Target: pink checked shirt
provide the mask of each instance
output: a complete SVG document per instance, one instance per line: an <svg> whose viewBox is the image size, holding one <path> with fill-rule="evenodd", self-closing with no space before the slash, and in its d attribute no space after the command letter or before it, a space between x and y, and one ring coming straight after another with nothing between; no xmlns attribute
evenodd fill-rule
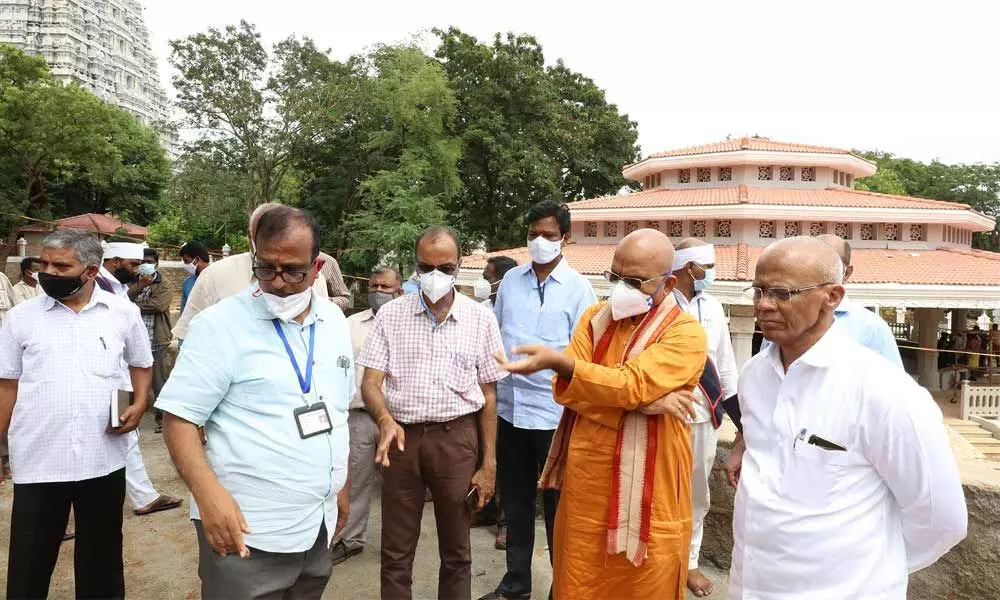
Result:
<svg viewBox="0 0 1000 600"><path fill-rule="evenodd" d="M484 406L485 400L479 384L494 382L507 375L497 364L493 354L503 350L498 324L492 310L457 293L450 314L438 326L422 303L420 293L404 295L380 308L357 364L386 373L385 385L387 406L394 419L401 423L445 422L479 410Z"/></svg>

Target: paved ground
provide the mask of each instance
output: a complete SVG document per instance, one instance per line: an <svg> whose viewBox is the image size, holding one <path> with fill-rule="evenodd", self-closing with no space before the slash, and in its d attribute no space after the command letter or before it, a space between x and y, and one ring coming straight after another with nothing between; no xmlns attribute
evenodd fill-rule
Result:
<svg viewBox="0 0 1000 600"><path fill-rule="evenodd" d="M125 518L125 560L127 591L128 597L146 599L194 599L200 597L200 586L197 574L197 549L194 532L185 509L136 518L128 508ZM373 600L378 598L378 536L380 516L376 500L369 530L370 546L365 552L336 567L324 597L330 599ZM493 590L505 571L504 553L494 549L492 528L473 529L473 598ZM414 599L432 599L436 597L437 571L438 564L433 513L427 505L414 570ZM147 418L141 437L144 458L152 479L161 492L186 496L186 488L175 472L160 436L152 433L152 418ZM73 598L72 559L75 542L66 542L63 547L52 581L50 597L54 599ZM8 481L0 489L0 591L5 586L12 486ZM551 580L543 528L539 525L536 536L535 598L544 598ZM718 586L712 598L725 598L724 574L710 570L709 575Z"/></svg>

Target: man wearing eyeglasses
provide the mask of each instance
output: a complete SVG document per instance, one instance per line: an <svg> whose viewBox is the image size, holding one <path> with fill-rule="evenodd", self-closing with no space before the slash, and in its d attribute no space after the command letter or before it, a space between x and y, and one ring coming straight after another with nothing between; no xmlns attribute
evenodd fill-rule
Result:
<svg viewBox="0 0 1000 600"><path fill-rule="evenodd" d="M173 336L181 340L185 338L192 319L202 311L224 299L242 293L249 286L253 279L253 251L231 256L211 264L200 273L188 297L183 311L172 331ZM256 208L249 218L248 236L252 251L258 221L266 212L282 205L277 203L265 203ZM329 299L327 282L321 272L313 284L320 297Z"/></svg>
<svg viewBox="0 0 1000 600"><path fill-rule="evenodd" d="M318 225L307 212L288 207L276 207L261 216L256 227L254 273L256 281L243 292L208 309L193 323L178 361L155 406L165 412L164 437L177 469L192 493L191 513L199 545L198 569L204 598L285 598L320 599L332 571L331 544L348 518L349 460L348 407L355 388L354 365L349 329L343 313L313 288L320 268ZM210 443L202 446L197 427L205 426Z"/></svg>
<svg viewBox="0 0 1000 600"><path fill-rule="evenodd" d="M834 325L834 312L843 299L843 264L834 249L816 238L798 237L781 240L768 247L758 260L753 286L748 289L760 329L771 345L746 363L738 383L743 427L732 453L743 457L740 468L729 473L738 483L733 514L734 546L729 585L730 598L855 598L905 600L908 574L928 566L966 536L967 513L959 476L940 411L927 391L893 363L851 339L843 329Z"/></svg>
<svg viewBox="0 0 1000 600"><path fill-rule="evenodd" d="M368 411L380 429L375 461L382 466L382 496L381 597L386 600L408 600L411 596L413 560L419 535L425 492L429 487L433 500L441 562L439 570L438 597L444 599L471 598L471 548L470 529L473 509L482 509L493 495L496 470L496 381L505 375L492 357L503 349L494 311L455 291L455 277L460 265L458 234L448 227L430 227L417 238L415 251L420 293L405 295L381 307L357 363L366 369L362 383L362 395Z"/></svg>
<svg viewBox="0 0 1000 600"><path fill-rule="evenodd" d="M692 534L689 558L687 586L697 598L712 595L714 585L698 569L704 522L710 507L709 477L715 460L717 444L717 429L722 423L722 403L736 403L738 373L729 330L722 304L705 290L714 282L715 255L714 246L696 238L686 238L678 244L673 263L673 272L678 281L674 291L678 303L684 311L698 319L708 338L708 351L711 367L719 374L710 385L698 385L689 397L694 415L691 419L691 435L694 460L692 484Z"/></svg>
<svg viewBox="0 0 1000 600"><path fill-rule="evenodd" d="M564 353L543 344L515 346L510 352L524 357L511 363L499 355L500 364L511 374L528 374L550 369L555 371L554 398L566 408L556 430L541 479L543 489L561 489L554 533L553 597L560 599L591 598L684 598L691 530L691 495L692 461L687 405L671 392L694 389L706 364L706 335L696 319L680 309L672 291L677 279L671 274L674 252L670 239L660 232L642 228L622 239L606 277L612 286L610 301L596 304L584 312Z"/></svg>

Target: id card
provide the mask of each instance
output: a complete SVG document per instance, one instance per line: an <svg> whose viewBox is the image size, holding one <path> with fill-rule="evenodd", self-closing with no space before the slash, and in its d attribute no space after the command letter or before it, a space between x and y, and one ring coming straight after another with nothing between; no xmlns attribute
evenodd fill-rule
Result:
<svg viewBox="0 0 1000 600"><path fill-rule="evenodd" d="M293 412L300 435L303 440L314 436L332 431L332 427L326 407L323 401L306 407L297 408Z"/></svg>

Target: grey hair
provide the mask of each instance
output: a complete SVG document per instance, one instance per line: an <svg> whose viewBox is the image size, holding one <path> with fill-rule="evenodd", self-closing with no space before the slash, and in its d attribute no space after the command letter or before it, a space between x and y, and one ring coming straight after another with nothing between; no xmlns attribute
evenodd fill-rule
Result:
<svg viewBox="0 0 1000 600"><path fill-rule="evenodd" d="M52 233L45 238L42 243L43 248L58 249L73 249L79 262L87 267L102 264L104 251L97 236L87 231L74 229L61 229Z"/></svg>
<svg viewBox="0 0 1000 600"><path fill-rule="evenodd" d="M820 266L820 272L823 276L823 280L833 284L840 285L844 283L845 267L838 254L836 262L829 260L824 260Z"/></svg>
<svg viewBox="0 0 1000 600"><path fill-rule="evenodd" d="M377 275L390 274L394 275L398 282L401 284L403 283L403 279L401 273L397 268L389 266L378 266L373 268L371 272L371 276Z"/></svg>

